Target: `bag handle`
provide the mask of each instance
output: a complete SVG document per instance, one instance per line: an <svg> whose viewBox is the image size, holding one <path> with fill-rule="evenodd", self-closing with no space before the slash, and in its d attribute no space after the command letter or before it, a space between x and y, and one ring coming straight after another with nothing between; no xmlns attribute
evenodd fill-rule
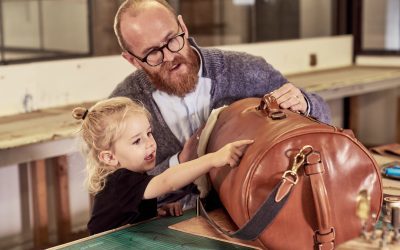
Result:
<svg viewBox="0 0 400 250"><path fill-rule="evenodd" d="M285 171L280 182L274 187L272 192L246 224L234 232L228 231L220 227L208 214L205 210L201 201L197 202L200 212L214 228L227 236L244 240L254 240L264 231L279 213L289 198L293 188L297 183L298 180L297 171L301 166L305 165L305 173L309 176L312 190L315 209L317 217L318 227L314 235L314 239L317 249L334 249L335 230L332 225L331 212L330 205L325 185L323 179L324 167L319 152L314 151L311 146L306 146L295 156L291 170ZM303 150L308 150L303 155Z"/></svg>
<svg viewBox="0 0 400 250"><path fill-rule="evenodd" d="M312 189L313 197L314 204L317 217L318 229L314 233L314 239L317 249L334 249L335 230L332 224L332 215L331 208L326 188L323 177L325 167L324 166L319 152L314 151L309 154L306 157L305 174L310 177L310 181Z"/></svg>
<svg viewBox="0 0 400 250"><path fill-rule="evenodd" d="M274 97L270 94L265 94L261 99L259 106L258 105L257 110L262 110L268 117L273 119L274 120L278 120L286 118L286 115L282 109L280 109L279 105L277 102L275 97Z"/></svg>

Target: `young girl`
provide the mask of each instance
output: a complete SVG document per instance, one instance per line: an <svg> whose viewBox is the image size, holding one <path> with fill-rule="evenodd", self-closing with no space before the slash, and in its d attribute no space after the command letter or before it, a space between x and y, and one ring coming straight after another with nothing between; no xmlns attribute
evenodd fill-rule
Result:
<svg viewBox="0 0 400 250"><path fill-rule="evenodd" d="M150 123L150 114L142 105L134 102L130 98L116 97L99 102L88 110L80 107L73 110L73 118L82 119L82 127L80 133L84 147L83 151L86 157L87 173L86 183L90 193L95 195L93 209L88 227L90 233L94 234L157 216L157 197L185 186L214 167L221 167L227 165L233 166L237 165L247 145L254 141L246 140L238 141L228 144L216 152L205 155L192 161L186 162L170 168L156 176L150 176L145 173L155 167L157 146L152 134L152 129ZM162 211L168 210L171 215L181 215L182 211L180 206L176 203L167 205Z"/></svg>

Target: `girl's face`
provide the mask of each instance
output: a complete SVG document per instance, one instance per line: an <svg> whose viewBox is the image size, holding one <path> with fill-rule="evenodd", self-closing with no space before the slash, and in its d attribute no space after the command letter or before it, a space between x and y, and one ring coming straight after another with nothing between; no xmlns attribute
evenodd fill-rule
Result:
<svg viewBox="0 0 400 250"><path fill-rule="evenodd" d="M114 142L114 155L119 164L119 167L125 168L137 172L143 173L154 168L156 160L156 150L157 146L153 136L150 124L145 114L135 113L126 117L124 121L126 126L120 137Z"/></svg>

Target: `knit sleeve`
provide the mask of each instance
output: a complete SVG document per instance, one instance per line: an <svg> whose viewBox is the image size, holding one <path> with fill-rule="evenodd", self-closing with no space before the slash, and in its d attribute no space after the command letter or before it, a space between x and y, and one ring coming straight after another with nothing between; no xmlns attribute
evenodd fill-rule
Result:
<svg viewBox="0 0 400 250"><path fill-rule="evenodd" d="M277 70L263 58L240 52L223 51L220 60L216 56L210 57L221 63L216 64L219 68L211 72L211 75L214 74L215 84L212 95L213 108L217 108L223 105L228 105L235 101L245 98L252 97L260 97L277 89L289 81ZM330 114L328 106L320 96L301 90L309 102L310 106L310 115L323 122L330 123Z"/></svg>

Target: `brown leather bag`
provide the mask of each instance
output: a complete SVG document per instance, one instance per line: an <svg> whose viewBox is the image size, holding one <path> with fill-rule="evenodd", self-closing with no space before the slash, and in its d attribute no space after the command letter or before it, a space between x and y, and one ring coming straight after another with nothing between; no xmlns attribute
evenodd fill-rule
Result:
<svg viewBox="0 0 400 250"><path fill-rule="evenodd" d="M248 98L234 103L221 112L209 139L207 152L214 152L227 143L241 139L255 139L254 143L248 147L238 167L234 168L227 167L215 169L210 172L211 182L218 193L225 208L239 229L236 233L226 233L234 237L247 240L256 238L263 247L270 249L331 249L343 242L359 236L364 224L357 215L357 207L362 206L369 211L365 223L369 229L379 215L382 202L382 187L380 174L376 162L366 148L353 136L336 127L321 123L314 119L288 110L280 109L274 98L269 95L262 98ZM368 203L359 204L362 199Z"/></svg>

